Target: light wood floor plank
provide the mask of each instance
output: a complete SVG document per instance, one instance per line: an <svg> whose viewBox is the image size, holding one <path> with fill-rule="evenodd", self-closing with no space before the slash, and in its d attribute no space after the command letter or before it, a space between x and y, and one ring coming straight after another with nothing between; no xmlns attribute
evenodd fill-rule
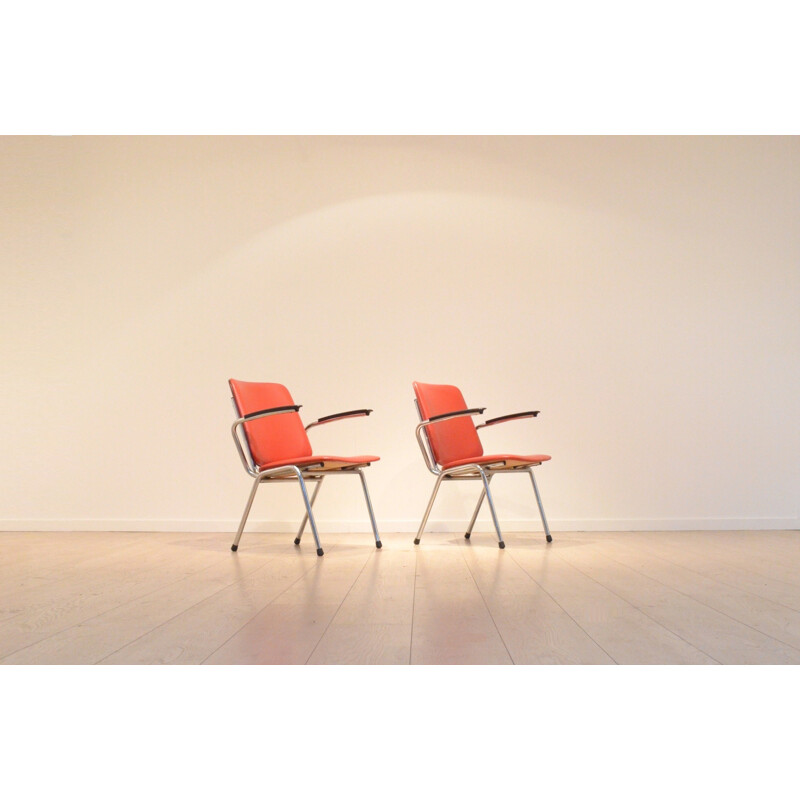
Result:
<svg viewBox="0 0 800 800"><path fill-rule="evenodd" d="M240 559L228 551L218 557L212 565L98 615L82 623L70 627L17 651L0 662L11 664L54 664L97 663L192 607L264 566L264 559Z"/></svg>
<svg viewBox="0 0 800 800"><path fill-rule="evenodd" d="M800 651L770 637L634 569L611 559L602 553L603 545L590 548L576 549L559 554L560 557L683 639L721 663L738 664L779 664L796 663L800 657Z"/></svg>
<svg viewBox="0 0 800 800"><path fill-rule="evenodd" d="M608 542L603 545L603 554L698 601L775 639L796 648L800 648L800 612L761 597L745 590L723 583L681 566L628 543Z"/></svg>
<svg viewBox="0 0 800 800"><path fill-rule="evenodd" d="M458 546L430 546L418 550L414 600L411 664L511 664L512 660L460 551Z"/></svg>
<svg viewBox="0 0 800 800"><path fill-rule="evenodd" d="M35 537L49 536L51 544L46 550L48 554L42 558L20 562L10 580L0 581L0 610L10 605L23 606L29 611L39 600L48 605L72 594L76 586L88 593L95 581L103 582L111 575L127 577L139 570L146 570L155 564L172 561L178 566L191 563L193 553L221 553L225 551L219 538L210 540L201 535L183 534L135 533L118 540L119 533L94 534L79 547L73 543L78 534L68 533L33 534ZM65 552L61 552L62 542L52 537L66 536ZM0 548L5 544L0 538Z"/></svg>
<svg viewBox="0 0 800 800"><path fill-rule="evenodd" d="M564 609L506 554L497 554L494 548L470 546L461 548L465 559L502 638L515 664L611 664L613 660L567 613Z"/></svg>
<svg viewBox="0 0 800 800"><path fill-rule="evenodd" d="M0 608L4 608L9 603L27 604L39 594L45 593L49 597L58 592L58 587L67 584L70 580L92 578L101 575L105 569L113 568L124 563L125 556L129 556L129 563L136 564L140 556L154 551L153 542L138 540L116 540L116 534L110 534L105 542L95 539L77 546L70 540L70 546L62 550L60 541L58 546L40 550L40 555L20 559L17 563L9 563L0 581ZM0 542L0 546L8 546L8 542ZM63 534L72 538L74 534Z"/></svg>
<svg viewBox="0 0 800 800"><path fill-rule="evenodd" d="M726 534L715 532L698 532L677 536L673 534L659 538L648 536L645 541L681 550L685 553L701 555L704 560L711 558L727 566L748 571L754 575L790 584L800 589L800 576L794 566L800 553L794 540L781 534L786 532L757 532L737 531Z"/></svg>
<svg viewBox="0 0 800 800"><path fill-rule="evenodd" d="M0 656L5 657L19 650L73 626L87 621L134 599L147 595L207 566L224 555L218 550L206 552L176 552L172 547L150 547L135 556L129 549L114 563L103 563L98 572L81 570L48 587L41 587L32 595L30 591L24 593L23 602L28 603L23 612L0 624Z"/></svg>
<svg viewBox="0 0 800 800"><path fill-rule="evenodd" d="M238 553L230 552L231 533L0 533L0 663L46 664L275 663L304 664L577 664L800 663L800 532L792 531L558 533L549 547L540 532L507 534L507 549L500 550L493 535L477 532L469 542L455 535L428 536L415 548L412 533L383 533L384 548L376 550L370 534L325 533L325 557L317 557L309 541L293 547L293 534L247 534Z"/></svg>
<svg viewBox="0 0 800 800"><path fill-rule="evenodd" d="M640 611L633 605L577 569L560 557L558 547L541 551L519 548L508 553L580 626L616 663L631 664L697 664L714 663L714 659Z"/></svg>
<svg viewBox="0 0 800 800"><path fill-rule="evenodd" d="M368 561L376 552L373 547L344 548L340 551L334 546L297 580L265 604L263 608L204 661L210 664L302 664L307 661Z"/></svg>
<svg viewBox="0 0 800 800"><path fill-rule="evenodd" d="M695 542L687 538L675 540L669 533L662 540L647 536L637 545L674 563L725 584L745 590L765 599L781 604L796 611L800 611L800 589L797 585L791 584L771 576L765 572L756 572L745 564L735 565L729 561L720 557L720 543L712 542L705 548L701 542ZM758 532L751 535L755 537L766 536L770 532ZM754 549L764 545L755 540L752 545ZM795 562L800 568L800 557Z"/></svg>
<svg viewBox="0 0 800 800"><path fill-rule="evenodd" d="M409 544L405 549L377 551L362 571L307 662L314 664L407 664L410 660L412 618L414 595L416 556Z"/></svg>
<svg viewBox="0 0 800 800"><path fill-rule="evenodd" d="M285 557L267 561L258 569L157 627L99 662L109 664L200 664L252 619L264 606L308 573L319 568L319 558L312 549L289 549Z"/></svg>

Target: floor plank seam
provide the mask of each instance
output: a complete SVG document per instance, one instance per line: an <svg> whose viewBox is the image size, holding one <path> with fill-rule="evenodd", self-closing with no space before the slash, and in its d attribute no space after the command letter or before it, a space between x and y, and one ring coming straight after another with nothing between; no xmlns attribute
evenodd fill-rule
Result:
<svg viewBox="0 0 800 800"><path fill-rule="evenodd" d="M796 532L614 532L565 534L549 547L526 535L511 538L507 549L450 536L426 549L412 547L401 532L388 536L381 553L345 533L332 535L325 559L304 548L281 547L275 536L253 537L259 543L239 558L222 541L228 534L77 534L71 537L26 532L0 552L0 664L209 664L324 664L371 663L414 664L415 651L424 664L800 664L800 535ZM491 622L479 610L478 595Z"/></svg>
<svg viewBox="0 0 800 800"><path fill-rule="evenodd" d="M0 662L15 655L29 648L36 646L70 630L87 624L119 609L130 603L135 603L153 594L168 588L197 575L201 572L216 566L213 564L170 582L162 585L153 590L124 601L98 614L91 615L71 625L66 626L22 647L10 652L4 653L0 657ZM103 658L111 656L114 652L106 654ZM143 570L141 574L145 574L148 570ZM11 620L3 620L4 623Z"/></svg>
<svg viewBox="0 0 800 800"><path fill-rule="evenodd" d="M772 575L761 572L753 568L752 563L748 562L747 571L751 573L753 576L780 583L783 583L795 589L800 589L800 584L778 578ZM723 566L738 570L742 570L746 569L740 564L728 560L716 550L717 554L711 557ZM661 542L662 547L666 545L667 547L677 545L675 542ZM644 546L651 548L655 545L648 543ZM748 555L747 553L741 551L743 556ZM656 554L651 549L649 552Z"/></svg>
<svg viewBox="0 0 800 800"><path fill-rule="evenodd" d="M60 572L58 578L48 584L48 588L52 587L56 587L60 584L76 579L74 573L68 573ZM95 555L81 560L79 564L91 563L91 561L104 558L106 556L99 556ZM132 547L136 542L127 543ZM112 554L115 555L119 555L119 550ZM56 569L61 565L57 564L54 568ZM75 571L80 572L80 568ZM126 547L122 549L130 549ZM69 559L67 559L67 563L69 563Z"/></svg>
<svg viewBox="0 0 800 800"><path fill-rule="evenodd" d="M656 552L649 550L650 555L665 561L673 565L691 572L701 577L739 591L745 592L766 601L773 603L796 613L800 613L800 608L796 608L769 597L766 597L750 589L746 589L736 584L730 583L721 579L712 577L668 558L660 555ZM781 583L785 582L768 576L758 575L769 580ZM728 564L727 566L737 569L745 569L739 566ZM787 585L794 586L794 584L788 584Z"/></svg>
<svg viewBox="0 0 800 800"><path fill-rule="evenodd" d="M321 633L319 638L306 659L305 665L307 665L328 630L339 613L347 598L369 562L375 555L374 549L367 558L351 584L325 628Z"/></svg>
<svg viewBox="0 0 800 800"><path fill-rule="evenodd" d="M744 621L736 618L724 611L709 605L705 602L687 593L656 578L646 575L633 567L627 565L608 555L602 554L603 557L628 569L632 570L646 579L651 580L668 589L674 591L716 613L720 614L737 623L749 628L760 635L767 637L798 652L800 658L800 648L784 641L755 627ZM767 600L767 598L761 598Z"/></svg>
<svg viewBox="0 0 800 800"><path fill-rule="evenodd" d="M285 589L274 596L248 619L223 642L203 659L199 664L204 664L216 653L225 646L270 605L274 603L277 599L287 592L317 566L316 562L312 562L308 569L298 576L296 580L291 582ZM270 562L267 562L248 576L249 577L256 574ZM228 586L219 591L227 590ZM332 550L336 547L333 546L328 549ZM210 595L207 600L215 595Z"/></svg>
<svg viewBox="0 0 800 800"><path fill-rule="evenodd" d="M751 561L748 565L747 570L753 574L753 576L785 584L795 589L800 590L800 583L796 583L791 580L786 580L783 578L777 578L773 575L768 574L760 571L761 568L754 567ZM725 566L735 569L745 569L741 565L730 561L718 555L712 556Z"/></svg>
<svg viewBox="0 0 800 800"><path fill-rule="evenodd" d="M619 664L607 650L594 639L588 632L558 601L553 595L526 570L524 566L517 561L512 554L511 558L524 573L538 586L540 590L544 592L587 637L591 641L610 658L615 665Z"/></svg>
<svg viewBox="0 0 800 800"><path fill-rule="evenodd" d="M462 558L469 573L483 602L487 612L507 653L512 665L515 665L516 663L502 635L495 619L471 568L464 553L465 544L460 546Z"/></svg>
<svg viewBox="0 0 800 800"><path fill-rule="evenodd" d="M408 663L410 666L413 662L413 648L414 624L416 605L416 586L418 574L418 558L419 550L415 545L413 552L414 552L414 577L412 594L411 626L409 644L409 654Z"/></svg>
<svg viewBox="0 0 800 800"><path fill-rule="evenodd" d="M131 640L122 646L107 654L94 664L99 664L106 659L114 655L127 647L166 625L222 592L226 591L232 586L241 581L251 577L266 567L278 557L275 553L270 559L266 561L260 566L248 573L243 577L239 577L193 604L142 634Z"/></svg>
<svg viewBox="0 0 800 800"><path fill-rule="evenodd" d="M646 617L669 633L675 636L699 652L711 659L718 664L722 663L697 645L687 640L658 620L654 618L644 610L620 595L612 589L586 573L562 557L560 557L562 561L618 598Z"/></svg>

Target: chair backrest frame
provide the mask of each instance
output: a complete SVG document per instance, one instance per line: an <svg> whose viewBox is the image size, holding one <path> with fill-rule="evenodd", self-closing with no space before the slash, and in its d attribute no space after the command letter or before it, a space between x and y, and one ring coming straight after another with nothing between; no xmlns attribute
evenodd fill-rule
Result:
<svg viewBox="0 0 800 800"><path fill-rule="evenodd" d="M256 469L273 462L289 460L313 455L311 445L298 413L292 412L269 416L246 422L242 425L247 454ZM240 417L266 409L295 404L287 388L281 384L248 382L231 379L229 383L235 408Z"/></svg>
<svg viewBox="0 0 800 800"><path fill-rule="evenodd" d="M418 426L417 431L417 439L425 462L427 467L433 474L438 475L441 471L437 465L432 453L431 443L428 434L427 427ZM421 424L425 421L420 410L419 403L415 396L413 401Z"/></svg>
<svg viewBox="0 0 800 800"><path fill-rule="evenodd" d="M424 431L433 462L440 467L444 464L467 458L476 458L482 456L484 451L474 423L469 416L448 420L425 427ZM455 386L443 384L426 384L414 381L413 385L418 412L422 421L443 414L467 410L467 405L460 390Z"/></svg>

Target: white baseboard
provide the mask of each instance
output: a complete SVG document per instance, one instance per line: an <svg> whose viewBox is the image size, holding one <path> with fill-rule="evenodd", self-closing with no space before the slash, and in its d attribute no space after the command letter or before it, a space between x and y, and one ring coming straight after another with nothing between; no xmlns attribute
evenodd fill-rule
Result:
<svg viewBox="0 0 800 800"><path fill-rule="evenodd" d="M551 530L563 532L733 530L800 530L800 518L711 518L619 519L549 520ZM13 532L55 531L178 532L232 532L238 528L239 519L217 520L151 520L146 519L126 520L0 520L0 531ZM319 532L372 532L367 520L330 520L318 518ZM248 522L246 531L275 532L297 531L300 519L282 521L253 519ZM530 532L542 530L541 519L501 520L501 530L509 532ZM379 520L379 530L383 532L415 532L419 524L418 518L397 520ZM438 520L430 523L426 532L460 533L465 529L468 520ZM475 531L493 532L490 521L476 522Z"/></svg>

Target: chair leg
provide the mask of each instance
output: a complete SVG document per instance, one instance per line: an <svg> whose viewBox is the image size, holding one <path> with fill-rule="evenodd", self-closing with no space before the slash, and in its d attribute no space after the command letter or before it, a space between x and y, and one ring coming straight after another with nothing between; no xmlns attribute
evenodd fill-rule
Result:
<svg viewBox="0 0 800 800"><path fill-rule="evenodd" d="M499 524L489 486L489 480L483 470L479 466L479 470L483 481L485 494L489 504L492 517L497 534L499 543L499 548L504 550L505 544L500 529Z"/></svg>
<svg viewBox="0 0 800 800"><path fill-rule="evenodd" d="M296 537L294 541L295 545L299 545L308 519L308 514L306 511ZM317 482L313 493L310 500L310 504L312 508L325 476L322 476Z"/></svg>
<svg viewBox="0 0 800 800"><path fill-rule="evenodd" d="M528 470L533 486L536 498L546 535L546 542L552 542L552 539L543 506L538 488L532 468L529 468Z"/></svg>
<svg viewBox="0 0 800 800"><path fill-rule="evenodd" d="M431 511L442 480L444 476L440 474L437 478L433 491L420 526L416 537L414 540L414 545L419 544L422 533L429 517Z"/></svg>
<svg viewBox="0 0 800 800"><path fill-rule="evenodd" d="M366 479L361 469L357 470L361 481L364 494L373 531L376 543L376 548L382 548L382 543L379 536L376 522L367 486Z"/></svg>
<svg viewBox="0 0 800 800"><path fill-rule="evenodd" d="M295 467L293 471L297 474L298 481L306 508L308 520L310 524L317 548L317 555L321 556L325 553L321 547L317 529L304 479L300 470Z"/></svg>
<svg viewBox="0 0 800 800"><path fill-rule="evenodd" d="M486 489L482 489L479 499L470 522L464 538L469 539L481 507L484 499L486 495L485 490ZM491 481L491 476L489 476L488 480Z"/></svg>
<svg viewBox="0 0 800 800"><path fill-rule="evenodd" d="M256 494L258 487L260 483L261 477L257 476L254 481L240 524L233 543L231 547L231 551L237 551L240 540Z"/></svg>

